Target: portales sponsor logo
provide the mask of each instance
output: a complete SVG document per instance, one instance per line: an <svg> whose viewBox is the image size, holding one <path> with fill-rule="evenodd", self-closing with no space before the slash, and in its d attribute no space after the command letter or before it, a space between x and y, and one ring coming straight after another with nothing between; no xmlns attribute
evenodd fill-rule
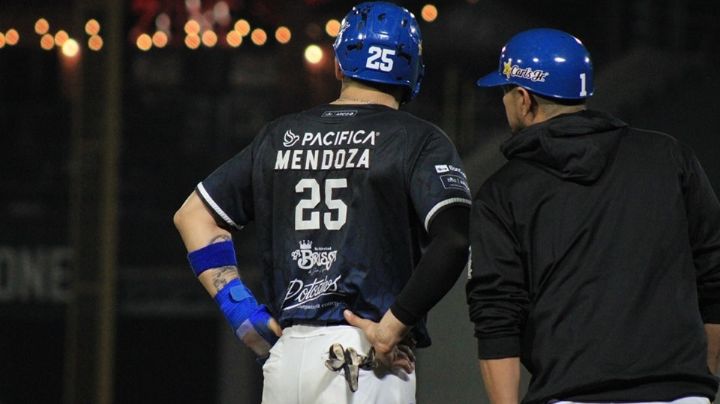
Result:
<svg viewBox="0 0 720 404"><path fill-rule="evenodd" d="M545 82L545 79L551 74L542 70L534 70L530 67L522 68L517 65L512 65L512 59L508 59L508 61L503 63L503 70L502 74L506 76L508 80L512 77L516 77L529 80L535 82Z"/></svg>
<svg viewBox="0 0 720 404"><path fill-rule="evenodd" d="M337 256L337 251L333 250L329 247L312 247L312 241L304 240L299 242L299 249L293 251L291 254L292 259L297 262L298 267L311 273L321 272L325 272L329 271L331 267L336 260Z"/></svg>
<svg viewBox="0 0 720 404"><path fill-rule="evenodd" d="M338 283L342 276L341 274L334 278L327 277L314 279L308 283L300 279L294 279L289 283L283 304L283 311L305 305L306 303L328 295L342 295L338 290Z"/></svg>

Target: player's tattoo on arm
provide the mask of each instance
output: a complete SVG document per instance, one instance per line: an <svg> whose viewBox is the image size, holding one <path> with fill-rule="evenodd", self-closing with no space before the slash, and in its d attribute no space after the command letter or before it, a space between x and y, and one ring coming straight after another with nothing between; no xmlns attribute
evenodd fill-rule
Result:
<svg viewBox="0 0 720 404"><path fill-rule="evenodd" d="M213 274L212 282L214 287L217 292L224 288L232 279L238 277L237 270L235 266L226 266L217 268L216 269Z"/></svg>
<svg viewBox="0 0 720 404"><path fill-rule="evenodd" d="M222 289L232 280L239 277L236 266L224 266L222 267L214 268L212 274L212 284L215 289L215 292L218 292ZM208 244L218 243L232 240L231 236L227 234L223 234L213 237Z"/></svg>

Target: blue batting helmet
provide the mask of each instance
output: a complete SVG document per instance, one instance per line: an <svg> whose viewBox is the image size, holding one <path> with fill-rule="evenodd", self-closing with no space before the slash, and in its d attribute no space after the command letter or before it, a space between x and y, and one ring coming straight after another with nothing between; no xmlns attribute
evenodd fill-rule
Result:
<svg viewBox="0 0 720 404"><path fill-rule="evenodd" d="M593 95L593 68L589 53L579 39L565 32L553 29L542 28L525 31L513 36L502 49L498 70L479 79L476 85L486 87L514 84L540 95L552 98L575 100L585 99Z"/></svg>
<svg viewBox="0 0 720 404"><path fill-rule="evenodd" d="M417 95L424 72L424 66L422 60L422 42L420 30L414 15L406 9L387 2L365 2L356 6L345 16L339 33L334 43L335 53L341 70L345 76L366 81L407 87L407 91L403 101L409 101Z"/></svg>

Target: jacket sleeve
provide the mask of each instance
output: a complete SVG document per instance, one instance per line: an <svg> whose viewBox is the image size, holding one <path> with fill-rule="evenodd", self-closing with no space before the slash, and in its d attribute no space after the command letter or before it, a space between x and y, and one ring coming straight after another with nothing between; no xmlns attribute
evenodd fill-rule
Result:
<svg viewBox="0 0 720 404"><path fill-rule="evenodd" d="M521 250L512 230L509 215L498 214L499 209L495 209L480 197L482 191L474 201L471 215L470 228L472 259L466 290L470 319L475 325L475 335L478 341L478 358L483 359L494 359L521 356L521 336L527 316L529 304L528 291Z"/></svg>
<svg viewBox="0 0 720 404"><path fill-rule="evenodd" d="M690 238L696 272L700 312L704 323L720 324L720 204L703 169L693 152L686 147L685 152L685 169L683 184Z"/></svg>

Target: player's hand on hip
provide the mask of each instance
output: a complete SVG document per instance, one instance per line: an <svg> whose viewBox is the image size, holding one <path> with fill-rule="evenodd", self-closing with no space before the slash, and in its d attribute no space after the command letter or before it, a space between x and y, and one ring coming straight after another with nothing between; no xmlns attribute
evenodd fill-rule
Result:
<svg viewBox="0 0 720 404"><path fill-rule="evenodd" d="M379 324L371 320L361 318L348 310L344 310L344 316L347 322L351 325L360 328L364 333L375 350L376 359L381 364L391 369L401 368L408 373L413 373L415 366L415 357L410 347L400 343L410 328L400 322L389 310L385 315Z"/></svg>
<svg viewBox="0 0 720 404"><path fill-rule="evenodd" d="M268 328L278 337L282 336L283 331L281 327L277 321L272 316L268 322Z"/></svg>
<svg viewBox="0 0 720 404"><path fill-rule="evenodd" d="M267 309L264 305L260 305L254 313L245 321L239 326L235 332L238 337L261 358L265 358L269 355L269 351L282 334L282 330L278 322L272 317Z"/></svg>

